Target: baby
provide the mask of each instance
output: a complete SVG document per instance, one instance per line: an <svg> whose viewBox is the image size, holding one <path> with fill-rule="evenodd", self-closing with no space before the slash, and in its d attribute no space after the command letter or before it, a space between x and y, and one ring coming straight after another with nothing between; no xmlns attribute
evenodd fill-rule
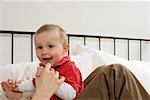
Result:
<svg viewBox="0 0 150 100"><path fill-rule="evenodd" d="M46 24L39 28L35 33L34 41L35 43L36 54L41 63L39 65L40 67L44 67L47 63L50 63L53 69L59 72L60 76L64 76L65 77L65 81L59 88L54 95L50 98L51 100L70 99L75 99L79 96L83 89L84 88L80 71L70 59L70 57L65 55L68 51L69 47L67 36L65 32L60 26L52 24ZM34 77L33 79L26 81L23 82L18 84L17 87L13 88L14 89L10 88L14 91L25 92L31 91L35 91L36 86L35 79ZM37 72L37 77L38 75L38 70ZM6 88L5 89L6 91Z"/></svg>

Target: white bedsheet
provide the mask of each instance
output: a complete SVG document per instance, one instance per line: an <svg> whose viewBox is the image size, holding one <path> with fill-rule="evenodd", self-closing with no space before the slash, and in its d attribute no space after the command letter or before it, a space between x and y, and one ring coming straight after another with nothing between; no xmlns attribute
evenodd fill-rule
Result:
<svg viewBox="0 0 150 100"><path fill-rule="evenodd" d="M129 61L130 65L131 66L127 66L134 74L140 82L149 93L150 93L150 62L136 61Z"/></svg>

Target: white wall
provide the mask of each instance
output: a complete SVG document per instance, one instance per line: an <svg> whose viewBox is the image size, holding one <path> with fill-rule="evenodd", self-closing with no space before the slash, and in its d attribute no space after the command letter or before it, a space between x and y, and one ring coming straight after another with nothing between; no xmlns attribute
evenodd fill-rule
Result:
<svg viewBox="0 0 150 100"><path fill-rule="evenodd" d="M2 4L0 0L0 28L2 25Z"/></svg>
<svg viewBox="0 0 150 100"><path fill-rule="evenodd" d="M45 23L53 23L61 25L66 31L73 33L85 33L96 34L116 36L137 37L141 37L146 38L150 37L149 35L150 31L149 15L150 11L149 6L150 5L149 1L92 1L58 1L25 1L3 1L3 11L2 15L3 17L3 21L1 29L16 30L25 30L34 31L41 25Z"/></svg>
<svg viewBox="0 0 150 100"><path fill-rule="evenodd" d="M98 35L126 37L143 38L150 38L150 18L149 20L150 12L150 2L146 1L88 1L61 1L63 2L57 1L27 1L9 1L5 0L7 1L0 2L0 30L6 30L29 31L35 31L43 24L48 23L52 23L57 24L61 26L68 32L73 33L98 34ZM23 37L15 36L16 40L15 41L15 57L14 63L17 63L25 61L30 61L30 37L28 36ZM11 50L10 52L11 46L11 38L6 35L0 37L0 47L3 47L0 51L0 65L11 63ZM115 53L123 58L127 59L127 47L126 42L121 41L117 44L119 52L118 51ZM104 39L102 47L103 50L113 54L113 49L112 51L113 46L112 41L107 42L106 43ZM144 57L142 57L144 61L149 61L150 57L150 53L149 51L150 49L145 42L144 48L142 52ZM138 60L139 55L137 55L139 47L133 42L131 51L136 51L132 54L129 54L134 57L130 60ZM88 41L87 45L98 49L95 45L98 44L94 41L99 41L91 39L89 43ZM36 60L35 53L34 55L34 60ZM83 42L84 41L78 41Z"/></svg>

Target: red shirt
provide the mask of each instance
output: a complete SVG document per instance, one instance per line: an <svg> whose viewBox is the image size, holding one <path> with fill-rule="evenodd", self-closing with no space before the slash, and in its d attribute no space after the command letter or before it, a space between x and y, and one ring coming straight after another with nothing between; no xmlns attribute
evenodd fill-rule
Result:
<svg viewBox="0 0 150 100"><path fill-rule="evenodd" d="M76 97L78 97L84 88L84 86L82 80L81 74L79 69L75 66L74 62L70 61L70 57L69 56L65 56L64 58L59 61L59 63L54 66L51 67L53 68L57 71L58 71L60 76L64 76L65 78L65 82L69 84L76 90L76 95L77 93ZM55 95L54 95L49 99L52 100L61 100L60 98ZM33 84L35 85L35 80L33 80Z"/></svg>

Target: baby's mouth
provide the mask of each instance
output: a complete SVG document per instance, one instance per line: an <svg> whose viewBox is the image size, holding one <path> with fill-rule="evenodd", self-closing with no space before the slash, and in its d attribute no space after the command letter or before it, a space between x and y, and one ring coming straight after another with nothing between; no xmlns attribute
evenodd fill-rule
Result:
<svg viewBox="0 0 150 100"><path fill-rule="evenodd" d="M46 64L51 62L49 61L53 58L43 58L42 61L42 62L45 66Z"/></svg>

